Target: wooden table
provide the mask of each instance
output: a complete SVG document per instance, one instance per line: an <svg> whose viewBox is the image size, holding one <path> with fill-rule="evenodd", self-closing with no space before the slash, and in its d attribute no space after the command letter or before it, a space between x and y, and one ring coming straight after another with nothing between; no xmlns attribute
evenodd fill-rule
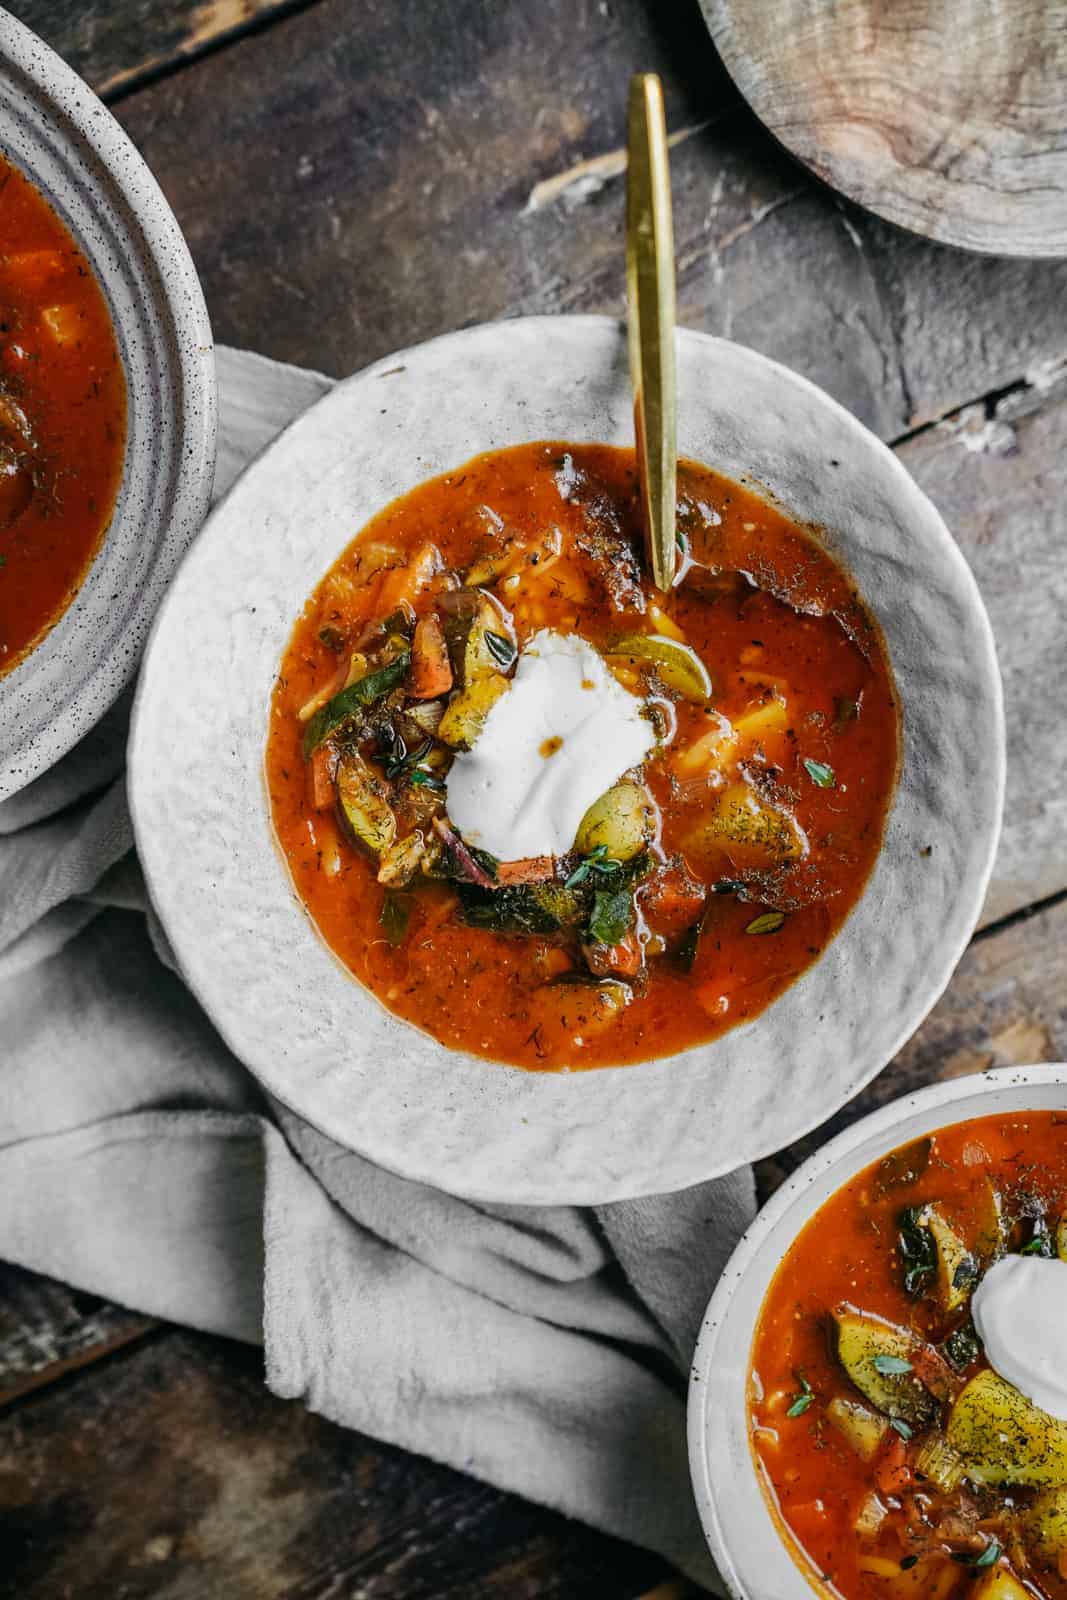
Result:
<svg viewBox="0 0 1067 1600"><path fill-rule="evenodd" d="M672 133L681 319L770 352L824 385L887 441L941 509L978 576L996 627L1009 707L1009 769L1006 832L982 927L933 1015L876 1083L823 1130L760 1168L765 1193L830 1131L908 1087L993 1065L1067 1057L1067 645L1067 264L969 257L900 233L836 199L786 158L735 96L702 27L695 0L170 0L13 0L16 13L53 43L105 96L149 161L180 218L202 275L218 338L342 375L393 349L470 321L531 311L623 311L622 158L627 74L640 67L664 75ZM19 1271L0 1270L0 1597L144 1600L477 1600L481 1597L677 1597L694 1593L652 1557L436 1465L332 1426L265 1392L258 1354L148 1320Z"/></svg>

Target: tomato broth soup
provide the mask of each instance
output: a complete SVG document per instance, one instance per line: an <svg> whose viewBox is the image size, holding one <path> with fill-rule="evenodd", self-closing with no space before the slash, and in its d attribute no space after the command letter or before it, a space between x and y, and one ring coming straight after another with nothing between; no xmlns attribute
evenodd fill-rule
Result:
<svg viewBox="0 0 1067 1600"><path fill-rule="evenodd" d="M61 616L77 592L102 541L113 510L122 470L126 423L126 385L105 299L82 253L35 186L0 157L0 675L14 667Z"/></svg>
<svg viewBox="0 0 1067 1600"><path fill-rule="evenodd" d="M948 1127L901 1148L859 1174L822 1205L786 1254L765 1299L753 1343L748 1400L752 1449L766 1494L816 1592L863 1600L1067 1600L1067 1113L1037 1112L984 1117Z"/></svg>
<svg viewBox="0 0 1067 1600"><path fill-rule="evenodd" d="M819 956L859 898L878 852L898 767L898 708L882 638L846 574L812 536L754 491L689 462L679 464L680 578L668 596L655 591L642 566L634 452L606 446L535 443L488 454L415 489L380 512L346 550L309 599L286 652L273 697L266 765L274 827L298 894L330 949L392 1011L450 1046L530 1069L595 1067L662 1056L708 1040L758 1013Z"/></svg>

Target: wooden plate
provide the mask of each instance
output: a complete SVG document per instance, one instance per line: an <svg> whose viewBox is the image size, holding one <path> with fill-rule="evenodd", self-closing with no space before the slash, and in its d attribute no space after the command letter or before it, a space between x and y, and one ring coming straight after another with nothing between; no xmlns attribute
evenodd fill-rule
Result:
<svg viewBox="0 0 1067 1600"><path fill-rule="evenodd" d="M759 117L789 151L826 182L882 217L942 242L997 255L1067 256L1067 0L856 0L700 0L725 66Z"/></svg>

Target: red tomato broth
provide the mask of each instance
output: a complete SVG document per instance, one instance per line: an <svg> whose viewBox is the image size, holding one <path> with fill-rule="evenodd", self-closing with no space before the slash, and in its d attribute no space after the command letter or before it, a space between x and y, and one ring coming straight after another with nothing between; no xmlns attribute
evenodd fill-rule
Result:
<svg viewBox="0 0 1067 1600"><path fill-rule="evenodd" d="M266 764L274 827L300 897L329 948L393 1011L451 1046L532 1069L619 1064L666 1055L712 1038L758 1013L821 953L855 904L876 858L898 768L898 713L884 648L848 577L813 538L753 491L692 463L682 464L678 491L697 568L662 604L669 621L681 628L712 676L714 712L730 717L772 691L762 679L787 678L798 718L780 752L796 814L812 844L811 859L773 884L776 899L710 895L695 961L688 973L666 958L651 963L647 981L610 1027L596 1034L588 1027L589 1003L576 989L566 998L575 1024L562 1038L545 1036L530 994L559 972L558 941L534 936L506 936L457 921L454 894L444 885L428 884L415 894L408 937L391 949L379 923L384 897L371 861L348 843L334 815L312 810L296 710L337 672L337 656L319 634L335 624L351 629L388 609L392 574L362 580L368 553L386 544L408 554L431 540L448 569L463 569L507 537L533 542L558 526L565 552L550 593L531 606L510 599L519 646L540 626L578 632L598 647L632 625L653 631L623 583L613 601L594 562L579 553L583 513L559 494L561 461L587 477L618 519L632 551L640 548L633 452L609 447L538 443L487 454L410 492L381 511L352 542L308 601L286 652L273 700ZM649 761L644 777L662 813L657 854L674 855L709 801L698 783L682 789L671 772ZM677 750L714 725L705 707L675 700ZM744 932L769 904L789 908L781 927L767 937ZM833 765L835 787L820 788L803 769L802 758ZM668 943L680 933L666 913L659 922ZM420 616L435 604L429 592L413 600ZM841 704L860 707L860 714L842 725ZM725 878L731 862L721 855L711 876ZM763 587L754 591L736 572L748 572ZM645 581L639 603L655 593Z"/></svg>
<svg viewBox="0 0 1067 1600"><path fill-rule="evenodd" d="M105 535L121 479L126 431L126 389L124 375L104 295L68 231L32 183L0 157L0 674L12 669L59 619L80 587Z"/></svg>
<svg viewBox="0 0 1067 1600"><path fill-rule="evenodd" d="M1045 1215L1067 1217L1067 1113L1040 1112L975 1119L940 1130L930 1138L928 1166L909 1181L892 1182L889 1162L901 1155L898 1175L921 1165L922 1141L866 1168L828 1199L789 1248L764 1299L751 1350L748 1402L751 1446L758 1476L783 1536L816 1592L854 1600L958 1600L973 1593L980 1570L957 1559L979 1557L996 1543L1014 1563L1009 1570L1043 1600L1067 1600L1067 1563L1061 1574L1020 1548L1011 1507L1027 1504L1027 1490L964 1487L946 1494L912 1468L926 1430L916 1429L908 1442L890 1429L873 1461L862 1461L825 1413L834 1398L863 1401L833 1352L828 1317L840 1307L880 1318L934 1345L970 1319L967 1311L946 1312L932 1295L907 1293L898 1241L899 1215L906 1208L935 1203L975 1250L988 1220L989 1184L1000 1194L1006 1218L1019 1218L1036 1196ZM854 1519L873 1488L891 1511L872 1538L854 1532ZM967 1380L989 1366L979 1346L975 1360L963 1369ZM863 1570L870 1560L886 1564L883 1572ZM925 1357L916 1356L920 1378Z"/></svg>

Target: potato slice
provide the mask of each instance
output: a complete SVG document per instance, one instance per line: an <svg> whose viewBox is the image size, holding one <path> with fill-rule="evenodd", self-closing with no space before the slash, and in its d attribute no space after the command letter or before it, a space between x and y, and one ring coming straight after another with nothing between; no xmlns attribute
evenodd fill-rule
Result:
<svg viewBox="0 0 1067 1600"><path fill-rule="evenodd" d="M509 687L509 680L498 672L472 681L449 705L438 726L437 736L449 745L469 748L475 741L492 707Z"/></svg>
<svg viewBox="0 0 1067 1600"><path fill-rule="evenodd" d="M838 1396L829 1403L826 1414L829 1420L861 1460L870 1462L877 1453L888 1430L886 1419L859 1402Z"/></svg>
<svg viewBox="0 0 1067 1600"><path fill-rule="evenodd" d="M704 860L711 854L725 853L738 868L762 869L802 857L807 852L807 840L792 816L763 800L748 784L740 781L729 785L719 793L714 805L689 835L685 843L686 851Z"/></svg>

